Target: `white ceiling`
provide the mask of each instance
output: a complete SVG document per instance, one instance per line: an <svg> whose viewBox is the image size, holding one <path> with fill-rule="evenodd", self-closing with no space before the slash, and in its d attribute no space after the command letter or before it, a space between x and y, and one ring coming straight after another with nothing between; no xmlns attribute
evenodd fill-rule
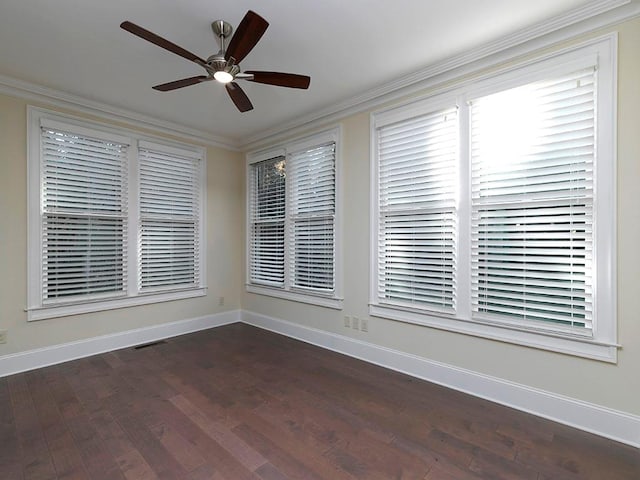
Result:
<svg viewBox="0 0 640 480"><path fill-rule="evenodd" d="M222 138L234 144L338 104L465 51L580 8L589 8L594 0L328 0L314 1L292 0L37 0L0 0L0 75L6 76L194 129L212 138ZM219 49L210 27L212 20L223 19L236 26L249 8L269 21L270 26L256 47L241 64L242 70L272 70L311 75L310 90L289 89L246 82L240 83L256 109L246 113L238 113L221 85L209 82L166 93L154 91L150 86L205 73L199 66L143 40L119 28L121 21L129 20L205 58Z"/></svg>

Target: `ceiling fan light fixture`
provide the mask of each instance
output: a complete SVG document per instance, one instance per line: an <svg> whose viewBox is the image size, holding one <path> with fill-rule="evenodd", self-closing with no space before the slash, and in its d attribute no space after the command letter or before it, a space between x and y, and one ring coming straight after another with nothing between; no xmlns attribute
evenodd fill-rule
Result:
<svg viewBox="0 0 640 480"><path fill-rule="evenodd" d="M234 78L232 74L223 70L219 70L221 71L216 71L214 74L214 78L219 82L225 84L231 82Z"/></svg>

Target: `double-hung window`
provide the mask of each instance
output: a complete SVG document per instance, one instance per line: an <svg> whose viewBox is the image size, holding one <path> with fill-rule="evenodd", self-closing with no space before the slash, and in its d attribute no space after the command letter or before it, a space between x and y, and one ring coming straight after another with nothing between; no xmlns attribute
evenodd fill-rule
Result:
<svg viewBox="0 0 640 480"><path fill-rule="evenodd" d="M139 266L140 270L139 289L142 292L183 287L197 287L200 282L200 247L201 175L201 158L176 149L169 149L147 142L141 142L138 152L139 174Z"/></svg>
<svg viewBox="0 0 640 480"><path fill-rule="evenodd" d="M268 151L249 155L248 163L248 291L337 308L340 308L337 237L337 170L336 166L339 135L338 130L332 130Z"/></svg>
<svg viewBox="0 0 640 480"><path fill-rule="evenodd" d="M53 123L43 122L41 130L41 165L42 171L41 224L42 300L43 304L79 298L90 300L125 294L127 289L128 191L128 166L127 151L129 147L127 139L73 132L71 128L58 128Z"/></svg>
<svg viewBox="0 0 640 480"><path fill-rule="evenodd" d="M453 312L455 308L456 223L457 155L457 108L445 107L419 116L388 124L378 130L378 151L381 159L379 171L379 241L377 245L378 271L377 293L379 301L410 308L424 306L436 311Z"/></svg>
<svg viewBox="0 0 640 480"><path fill-rule="evenodd" d="M199 148L151 142L129 131L93 124L39 109L29 108L29 153L29 319L33 320L140 304L191 297L204 294L203 273L203 195L204 152Z"/></svg>
<svg viewBox="0 0 640 480"><path fill-rule="evenodd" d="M614 186L615 38L609 37L472 83L468 83L443 94L373 115L374 215L371 314L423 325L615 362L615 231Z"/></svg>

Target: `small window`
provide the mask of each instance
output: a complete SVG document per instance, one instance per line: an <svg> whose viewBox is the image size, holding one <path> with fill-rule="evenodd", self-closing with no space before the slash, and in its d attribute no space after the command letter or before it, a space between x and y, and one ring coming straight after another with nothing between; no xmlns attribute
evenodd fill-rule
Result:
<svg viewBox="0 0 640 480"><path fill-rule="evenodd" d="M139 150L140 210L139 228L140 236L139 266L140 270L140 292L180 288L194 288L200 284L200 269L199 252L201 195L200 181L201 159L165 151L159 146L143 143Z"/></svg>
<svg viewBox="0 0 640 480"><path fill-rule="evenodd" d="M338 130L299 141L265 153L250 155L248 174L249 233L248 244L248 291L336 308L340 308L337 245L336 239L337 213L337 158Z"/></svg>
<svg viewBox="0 0 640 480"><path fill-rule="evenodd" d="M250 180L251 241L250 266L250 280L251 284L270 286L280 288L284 288L285 265L285 157L277 157L253 164Z"/></svg>

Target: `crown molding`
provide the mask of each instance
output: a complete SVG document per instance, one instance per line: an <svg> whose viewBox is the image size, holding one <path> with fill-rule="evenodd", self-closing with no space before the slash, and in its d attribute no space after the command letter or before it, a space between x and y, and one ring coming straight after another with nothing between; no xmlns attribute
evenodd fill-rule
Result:
<svg viewBox="0 0 640 480"><path fill-rule="evenodd" d="M159 119L132 111L82 97L22 80L16 79L8 76L0 75L0 93L30 101L41 102L61 108L71 109L74 111L96 116L100 118L118 122L123 122L135 127L151 129L156 132L181 138L209 146L219 147L234 151L240 151L240 146L237 141L200 130L187 127L180 124Z"/></svg>
<svg viewBox="0 0 640 480"><path fill-rule="evenodd" d="M444 60L430 65L416 72L370 90L362 94L308 115L299 117L283 125L263 131L241 140L240 147L246 151L255 150L315 128L339 121L347 116L371 110L382 105L422 91L434 88L444 83L501 63L560 43L585 34L640 16L640 0L595 0L586 5L554 18L534 25Z"/></svg>

